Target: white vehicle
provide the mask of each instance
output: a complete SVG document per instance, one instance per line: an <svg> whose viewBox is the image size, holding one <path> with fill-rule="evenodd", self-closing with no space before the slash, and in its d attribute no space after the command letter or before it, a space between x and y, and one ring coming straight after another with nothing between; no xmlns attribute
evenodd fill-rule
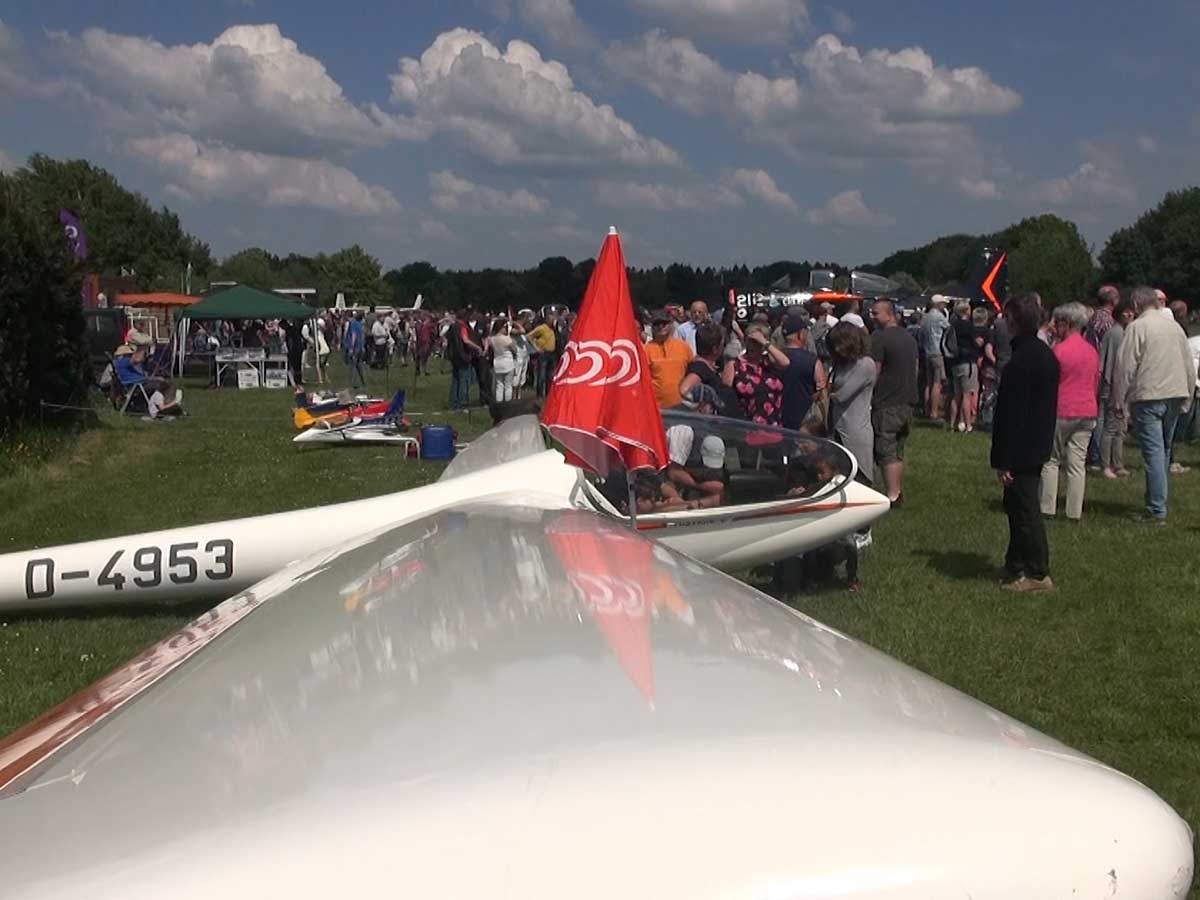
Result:
<svg viewBox="0 0 1200 900"><path fill-rule="evenodd" d="M305 529L259 523L292 560L0 744L0 883L5 900L379 897L552 900L791 898L1038 900L1112 897L1149 900L1185 897L1193 875L1192 836L1184 822L1147 787L671 548L668 527L657 542L588 507L576 478L545 454L536 427L516 421L492 432L456 460L438 485L392 497L387 524L359 505L352 538L345 506L305 520ZM347 538L310 554L299 539L310 530Z"/></svg>

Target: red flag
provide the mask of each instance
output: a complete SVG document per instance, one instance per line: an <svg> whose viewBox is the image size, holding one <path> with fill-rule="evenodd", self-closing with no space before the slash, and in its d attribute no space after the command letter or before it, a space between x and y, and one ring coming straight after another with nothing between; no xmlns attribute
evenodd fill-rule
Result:
<svg viewBox="0 0 1200 900"><path fill-rule="evenodd" d="M652 544L631 532L622 532L606 528L598 529L592 516L575 518L568 510L563 517L553 522L548 530L549 538L574 590L626 675L654 710L655 684L651 630L651 603L646 591L655 568Z"/></svg>
<svg viewBox="0 0 1200 900"><path fill-rule="evenodd" d="M668 459L664 426L653 392L648 360L633 309L619 236L614 228L609 230L587 288L580 311L562 355L541 419L554 438L564 445L568 462L607 477L612 468L621 467L628 471L664 468Z"/></svg>

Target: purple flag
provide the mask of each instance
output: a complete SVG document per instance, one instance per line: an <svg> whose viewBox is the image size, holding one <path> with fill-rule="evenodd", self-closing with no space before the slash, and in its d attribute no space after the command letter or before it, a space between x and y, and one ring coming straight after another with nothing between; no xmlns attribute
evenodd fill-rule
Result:
<svg viewBox="0 0 1200 900"><path fill-rule="evenodd" d="M82 223L75 214L68 210L64 209L59 212L59 221L63 225L65 235L78 263L85 261L88 255L87 239Z"/></svg>

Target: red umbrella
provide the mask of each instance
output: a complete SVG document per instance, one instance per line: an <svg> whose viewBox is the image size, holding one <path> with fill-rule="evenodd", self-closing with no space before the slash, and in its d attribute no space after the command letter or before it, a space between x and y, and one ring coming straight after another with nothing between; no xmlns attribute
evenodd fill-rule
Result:
<svg viewBox="0 0 1200 900"><path fill-rule="evenodd" d="M567 462L607 477L613 468L660 470L667 464L668 457L664 427L652 388L649 366L633 309L619 236L614 227L606 237L568 342L565 347L543 412L542 423L566 449Z"/></svg>

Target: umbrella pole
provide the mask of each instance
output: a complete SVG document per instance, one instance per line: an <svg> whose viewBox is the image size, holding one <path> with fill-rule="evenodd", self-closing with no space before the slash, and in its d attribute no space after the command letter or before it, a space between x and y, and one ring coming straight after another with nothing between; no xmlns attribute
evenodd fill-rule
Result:
<svg viewBox="0 0 1200 900"><path fill-rule="evenodd" d="M637 529L637 503L635 481L636 473L627 473L628 500L628 504L630 519L630 526L635 532Z"/></svg>

